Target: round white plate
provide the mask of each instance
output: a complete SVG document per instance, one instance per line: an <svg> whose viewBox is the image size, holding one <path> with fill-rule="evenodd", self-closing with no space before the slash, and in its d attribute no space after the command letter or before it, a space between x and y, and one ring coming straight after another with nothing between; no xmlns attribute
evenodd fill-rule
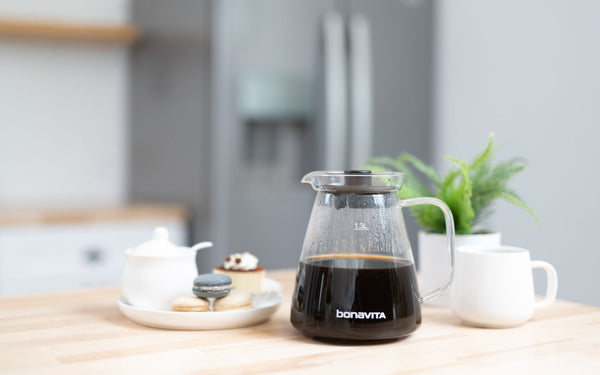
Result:
<svg viewBox="0 0 600 375"><path fill-rule="evenodd" d="M272 279L265 279L265 292L255 294L253 298L253 308L249 309L214 312L183 312L152 310L135 307L129 304L122 295L118 298L117 303L122 313L138 324L158 328L186 330L207 330L237 328L253 325L267 321L277 310L282 302L281 285Z"/></svg>

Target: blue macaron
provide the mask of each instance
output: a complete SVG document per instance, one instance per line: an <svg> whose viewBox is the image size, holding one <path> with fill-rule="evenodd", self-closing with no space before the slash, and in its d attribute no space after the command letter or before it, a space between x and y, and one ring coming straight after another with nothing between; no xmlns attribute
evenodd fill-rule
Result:
<svg viewBox="0 0 600 375"><path fill-rule="evenodd" d="M228 275L208 273L199 275L194 279L193 292L197 297L204 298L221 298L226 296L230 293L232 286L232 280Z"/></svg>

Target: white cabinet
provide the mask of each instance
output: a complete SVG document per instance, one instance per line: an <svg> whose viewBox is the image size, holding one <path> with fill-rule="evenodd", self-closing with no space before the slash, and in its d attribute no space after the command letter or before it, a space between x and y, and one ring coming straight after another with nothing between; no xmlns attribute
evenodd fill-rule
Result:
<svg viewBox="0 0 600 375"><path fill-rule="evenodd" d="M158 226L165 226L169 231L169 237L172 242L179 245L187 245L187 228L185 218L170 215L147 218L137 214L134 218L121 215L116 215L120 217L98 220L68 220L57 223L38 224L2 225L0 220L0 295L47 291L119 284L125 259L125 249L150 239L154 228Z"/></svg>

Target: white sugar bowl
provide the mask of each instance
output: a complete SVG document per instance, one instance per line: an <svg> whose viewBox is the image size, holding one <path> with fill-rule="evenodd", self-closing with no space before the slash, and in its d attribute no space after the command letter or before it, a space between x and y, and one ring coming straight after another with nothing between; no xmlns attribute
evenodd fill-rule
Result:
<svg viewBox="0 0 600 375"><path fill-rule="evenodd" d="M165 228L159 227L154 230L152 239L137 246L126 250L126 262L123 275L122 286L123 295L128 303L136 307L154 310L170 310L172 300L179 296L191 294L194 279L198 274L196 264L196 250L212 247L212 242L201 242L191 247L183 247L172 244L168 238L168 232Z"/></svg>

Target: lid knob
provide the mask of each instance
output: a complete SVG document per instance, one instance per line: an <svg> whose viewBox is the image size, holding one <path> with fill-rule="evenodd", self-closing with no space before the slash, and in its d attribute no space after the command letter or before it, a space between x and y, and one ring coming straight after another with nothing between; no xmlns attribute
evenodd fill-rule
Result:
<svg viewBox="0 0 600 375"><path fill-rule="evenodd" d="M371 176L372 172L369 170L345 170L344 173L348 176L345 176L345 184L348 186L371 186Z"/></svg>
<svg viewBox="0 0 600 375"><path fill-rule="evenodd" d="M162 227L158 227L154 229L153 233L152 240L157 241L168 241L168 231L166 228Z"/></svg>

